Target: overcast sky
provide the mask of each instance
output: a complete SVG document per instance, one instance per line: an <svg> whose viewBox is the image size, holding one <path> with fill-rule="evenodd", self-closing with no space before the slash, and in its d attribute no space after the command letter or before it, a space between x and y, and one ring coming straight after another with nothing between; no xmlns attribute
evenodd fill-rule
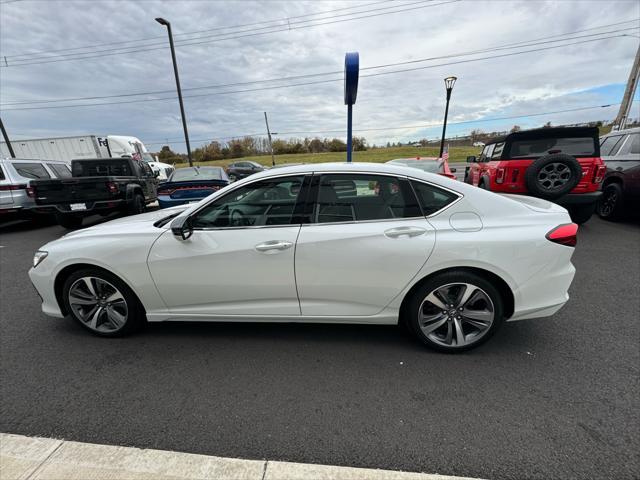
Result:
<svg viewBox="0 0 640 480"><path fill-rule="evenodd" d="M501 120L494 119L620 103L639 40L640 1L618 1L403 0L391 1L204 1L0 0L0 51L2 66L0 70L0 100L4 125L14 139L89 134L137 135L153 152L168 140L173 150L185 151L166 29L153 20L160 15L173 24L187 119L192 143L197 147L205 140L265 132L263 111L268 111L271 129L287 136L344 136L347 110L343 103L342 73L345 51L357 51L360 55L361 78L354 113L354 129L372 144L439 137L440 127L420 127L442 122L445 98L443 77L457 75L449 116L451 134L464 134L475 128L487 131L507 129L516 124L526 127L613 118L619 106ZM67 99L168 91L167 93L75 101ZM71 108L23 109L108 102L112 104ZM445 58L381 68L366 68L435 57ZM336 73L263 83L257 81L331 72ZM499 48L529 40L546 43L516 48ZM203 89L199 87L240 83L245 85ZM13 103L38 100L66 100L52 103ZM113 55L125 48L144 51ZM541 48L547 50L488 58ZM632 116L639 116L637 94ZM89 58L64 61L80 54ZM283 88L265 88L312 82ZM558 34L578 32L563 38ZM472 55L452 56L482 50Z"/></svg>

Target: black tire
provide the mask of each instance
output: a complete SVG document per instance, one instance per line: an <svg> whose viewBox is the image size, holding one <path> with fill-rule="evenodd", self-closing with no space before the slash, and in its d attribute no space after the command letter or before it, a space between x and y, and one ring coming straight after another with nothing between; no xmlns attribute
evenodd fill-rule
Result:
<svg viewBox="0 0 640 480"><path fill-rule="evenodd" d="M568 209L571 219L575 224L581 225L587 222L592 216L595 212L596 208L596 204L589 204L591 205L578 206L572 207Z"/></svg>
<svg viewBox="0 0 640 480"><path fill-rule="evenodd" d="M127 213L130 215L135 215L140 214L145 212L146 208L144 198L140 193L136 193L127 207Z"/></svg>
<svg viewBox="0 0 640 480"><path fill-rule="evenodd" d="M617 220L623 217L624 209L624 201L622 188L620 184L615 182L607 184L603 189L603 192L598 202L596 209L598 215L603 219L612 221Z"/></svg>
<svg viewBox="0 0 640 480"><path fill-rule="evenodd" d="M62 298L66 312L85 329L98 336L105 337L116 337L126 335L138 330L147 323L144 308L135 294L123 281L113 274L104 270L97 268L89 268L80 270L74 272L65 280L62 291ZM99 331L93 328L82 320L76 308L72 307L70 303L69 292L72 286L77 282L86 277L91 277L102 280L117 288L126 302L127 314L126 320L121 327L113 331ZM103 323L100 326L104 326L109 320L106 312L101 315Z"/></svg>
<svg viewBox="0 0 640 480"><path fill-rule="evenodd" d="M462 270L453 270L436 275L425 282L416 289L408 300L403 311L403 320L413 335L428 347L441 352L454 353L470 350L486 342L500 327L504 321L503 315L504 309L502 296L494 285L483 277L474 273ZM423 302L430 293L438 289L454 284L462 284L460 283L470 284L479 289L483 297L487 296L491 302L493 317L492 324L473 340L474 327L469 324L464 324L471 330L467 333L463 330L463 336L472 336L467 345L444 345L433 340L424 332L420 324L419 316L424 307ZM436 336L441 328L445 330L453 327L454 319L448 317L444 324L432 332ZM446 315L443 310L441 318ZM451 309L455 312L456 308ZM486 301L482 299L478 301Z"/></svg>
<svg viewBox="0 0 640 480"><path fill-rule="evenodd" d="M565 154L549 154L536 159L527 169L525 175L525 184L530 194L534 196L550 200L556 199L570 192L579 182L582 177L582 169L576 158Z"/></svg>
<svg viewBox="0 0 640 480"><path fill-rule="evenodd" d="M78 215L57 213L56 216L56 221L64 228L72 230L77 229L81 227L83 222L83 217Z"/></svg>
<svg viewBox="0 0 640 480"><path fill-rule="evenodd" d="M490 181L483 177L480 181L478 187L485 190L490 191Z"/></svg>

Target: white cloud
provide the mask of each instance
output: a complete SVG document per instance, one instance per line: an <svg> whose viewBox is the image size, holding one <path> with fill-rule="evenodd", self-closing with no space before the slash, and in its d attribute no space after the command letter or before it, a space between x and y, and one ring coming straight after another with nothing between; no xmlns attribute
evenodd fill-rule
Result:
<svg viewBox="0 0 640 480"><path fill-rule="evenodd" d="M249 81L342 70L345 51L359 51L363 67L457 53L550 36L640 17L639 2L549 1L480 1L460 2L353 21L177 48L182 88ZM600 104L606 96L591 89L626 82L638 42L636 37L623 37L521 55L372 77L363 69L354 117L354 128L373 128L440 123L444 106L443 77L453 74L459 77L453 93L450 115L451 122L559 110ZM265 2L143 1L46 1L26 0L0 6L0 51L10 59L15 54L151 37L146 43L166 43L166 31L152 19L159 15L171 20L177 40L185 32L264 21L371 3L341 1ZM273 131L325 130L344 129L345 119L341 81L296 87L184 99L192 139L264 132L262 111L268 110ZM93 96L175 89L169 49L65 62L0 69L0 102ZM2 117L10 133L33 136L97 133L134 135L148 141L182 137L177 100L68 109L3 111ZM436 137L438 128L364 132L368 140L379 143L423 136ZM548 120L569 122L612 117L616 108L551 116ZM515 123L536 125L548 118L504 120L505 127ZM360 11L410 3L405 0L361 7ZM257 88L261 84L227 88L228 90ZM185 97L213 91L185 91ZM260 25L240 29L257 32ZM465 129L483 126L470 124ZM608 31L633 25L604 29ZM443 60L413 66L429 65Z"/></svg>

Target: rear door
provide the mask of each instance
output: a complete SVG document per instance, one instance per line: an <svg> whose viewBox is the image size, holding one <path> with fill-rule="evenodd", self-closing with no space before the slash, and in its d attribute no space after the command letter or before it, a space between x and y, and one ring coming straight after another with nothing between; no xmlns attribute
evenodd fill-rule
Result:
<svg viewBox="0 0 640 480"><path fill-rule="evenodd" d="M426 262L435 244L434 230L422 213L410 184L406 178L389 175L359 173L355 174L337 173L314 176L307 213L310 223L302 225L296 246L295 271L302 316L370 316L381 312L406 286Z"/></svg>

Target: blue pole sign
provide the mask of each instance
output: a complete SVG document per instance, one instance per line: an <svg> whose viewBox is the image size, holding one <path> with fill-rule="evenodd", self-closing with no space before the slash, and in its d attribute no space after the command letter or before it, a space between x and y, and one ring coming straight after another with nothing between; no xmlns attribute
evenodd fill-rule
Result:
<svg viewBox="0 0 640 480"><path fill-rule="evenodd" d="M356 101L358 84L359 70L359 56L358 52L350 52L345 54L344 87L344 102L348 107L347 116L347 162L352 162L352 107Z"/></svg>

